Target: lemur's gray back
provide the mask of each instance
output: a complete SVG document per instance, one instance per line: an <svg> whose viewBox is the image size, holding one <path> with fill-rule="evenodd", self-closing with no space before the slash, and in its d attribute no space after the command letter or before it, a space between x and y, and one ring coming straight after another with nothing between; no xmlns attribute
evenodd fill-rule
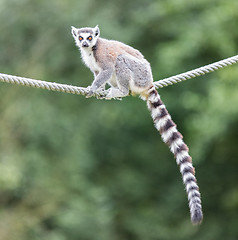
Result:
<svg viewBox="0 0 238 240"><path fill-rule="evenodd" d="M179 166L183 181L185 185L188 197L192 223L196 224L201 222L203 217L199 190L195 176L195 171L192 165L192 159L189 154L187 145L184 143L182 134L177 129L176 124L172 121L171 117L161 99L153 84L153 79L150 65L139 51L127 45L117 41L107 40L99 37L100 33L98 26L94 28L81 28L79 29L72 27L72 32L77 46L80 48L83 60L94 74L94 80L89 89L92 94L100 88L104 88L105 84L109 84L111 87L105 99L126 97L130 92L138 94L147 101L147 105L150 112L156 128L160 133L164 142L167 143L171 151L174 155Z"/></svg>

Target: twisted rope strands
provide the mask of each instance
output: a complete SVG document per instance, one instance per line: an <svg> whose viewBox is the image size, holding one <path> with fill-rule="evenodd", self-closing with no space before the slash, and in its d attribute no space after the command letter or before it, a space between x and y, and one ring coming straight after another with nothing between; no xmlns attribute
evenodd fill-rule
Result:
<svg viewBox="0 0 238 240"><path fill-rule="evenodd" d="M34 79L21 77L5 74L0 73L0 81L8 83L30 87L45 89L49 90L54 91L69 93L80 95L87 95L89 91L86 88L80 87L64 84L54 83L40 80L36 80Z"/></svg>
<svg viewBox="0 0 238 240"><path fill-rule="evenodd" d="M80 87L64 84L55 83L27 78L21 77L0 73L0 81L19 85L31 87L45 89L49 90L74 94L87 96L89 93L89 89L87 88ZM223 68L227 66L232 65L238 62L238 55L232 57L210 64L190 71L180 74L167 78L154 82L155 88L162 88L166 86L175 84L176 83L200 76L213 71ZM105 96L106 91L99 91L93 95L99 98Z"/></svg>
<svg viewBox="0 0 238 240"><path fill-rule="evenodd" d="M183 81L200 76L213 71L223 68L227 66L232 65L238 62L238 55L232 57L213 63L208 65L180 74L167 78L161 80L153 83L158 88L160 88L177 83Z"/></svg>

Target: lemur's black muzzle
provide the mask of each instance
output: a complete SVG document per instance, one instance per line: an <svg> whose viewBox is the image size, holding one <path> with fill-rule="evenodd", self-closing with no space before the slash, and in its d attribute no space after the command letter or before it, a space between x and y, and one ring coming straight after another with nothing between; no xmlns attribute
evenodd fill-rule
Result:
<svg viewBox="0 0 238 240"><path fill-rule="evenodd" d="M87 42L85 40L82 44L82 47L88 47L89 46Z"/></svg>

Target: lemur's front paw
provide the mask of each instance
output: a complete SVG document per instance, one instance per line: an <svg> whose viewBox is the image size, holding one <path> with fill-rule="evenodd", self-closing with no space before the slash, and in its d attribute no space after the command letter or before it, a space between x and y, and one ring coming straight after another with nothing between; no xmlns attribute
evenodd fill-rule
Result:
<svg viewBox="0 0 238 240"><path fill-rule="evenodd" d="M89 86L85 89L89 92L86 94L86 98L88 98L92 97L95 93L92 89L91 86Z"/></svg>
<svg viewBox="0 0 238 240"><path fill-rule="evenodd" d="M93 90L92 86L89 86L86 88L87 90L86 98L90 98L90 97L94 96L98 99L105 99L106 95L107 97L108 91L109 90L105 90L104 87L102 87L96 90L97 91Z"/></svg>
<svg viewBox="0 0 238 240"><path fill-rule="evenodd" d="M108 90L102 89L99 90L95 92L97 100L98 99L106 99L107 93L108 95Z"/></svg>

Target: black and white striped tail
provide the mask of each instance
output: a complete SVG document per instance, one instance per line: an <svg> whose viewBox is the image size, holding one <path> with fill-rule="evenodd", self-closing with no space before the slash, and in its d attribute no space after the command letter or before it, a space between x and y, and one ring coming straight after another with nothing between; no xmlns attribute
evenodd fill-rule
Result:
<svg viewBox="0 0 238 240"><path fill-rule="evenodd" d="M183 136L177 131L176 124L172 121L171 117L162 101L161 102L160 96L154 86L149 89L148 93L147 102L148 109L150 110L156 129L159 131L164 142L168 144L172 153L175 155L176 161L180 168L180 171L182 175L183 183L185 184L186 190L188 197L189 205L191 216L191 220L193 224L198 224L202 222L203 216L201 204L201 199L198 186L197 181L195 177L195 172L194 168L192 164L192 159L189 154L187 145L183 142Z"/></svg>

